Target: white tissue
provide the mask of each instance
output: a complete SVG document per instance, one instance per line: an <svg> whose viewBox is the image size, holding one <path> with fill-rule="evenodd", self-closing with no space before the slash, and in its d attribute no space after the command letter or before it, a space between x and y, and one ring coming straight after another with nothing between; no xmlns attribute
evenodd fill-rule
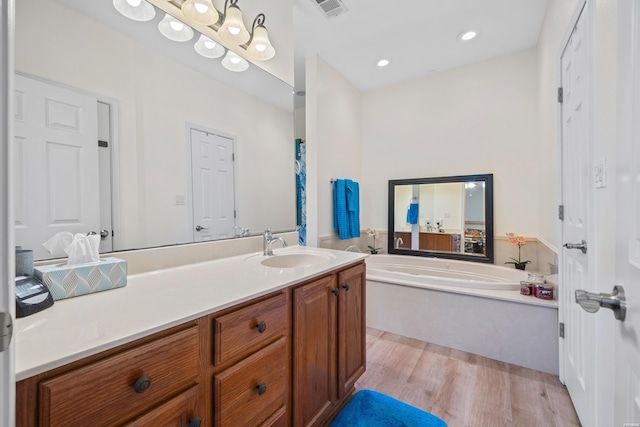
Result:
<svg viewBox="0 0 640 427"><path fill-rule="evenodd" d="M61 257L65 254L68 256L67 265L75 265L99 261L100 259L99 253L100 235L87 235L79 233L74 235L69 232L59 232L42 245L55 257Z"/></svg>

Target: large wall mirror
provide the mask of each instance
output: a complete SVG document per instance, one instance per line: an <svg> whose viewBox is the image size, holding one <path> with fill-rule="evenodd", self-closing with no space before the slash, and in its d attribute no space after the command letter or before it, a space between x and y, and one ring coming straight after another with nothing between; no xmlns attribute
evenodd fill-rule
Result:
<svg viewBox="0 0 640 427"><path fill-rule="evenodd" d="M223 69L220 59L203 58L193 50L199 34L186 44L168 40L158 32L158 24L165 14L158 10L152 22L134 22L116 12L111 1L60 0L17 0L15 49L16 81L14 161L15 168L16 244L35 250L36 260L49 257L42 244L58 231L86 232L106 230L100 252L162 246L253 235L269 228L275 231L295 230L295 197L293 103L292 87L253 64L246 72L236 73ZM201 170L221 176L211 193L202 189L196 166L200 162L213 162ZM89 138L95 145L89 158L73 138L80 134L85 140L89 127L96 135ZM274 21L278 5L255 4ZM95 215L102 218L98 224L90 221ZM227 221L222 225L213 224L221 218ZM277 27L270 30L277 39ZM224 213L218 201L224 201Z"/></svg>
<svg viewBox="0 0 640 427"><path fill-rule="evenodd" d="M394 254L429 256L492 263L494 259L493 240L493 174L474 175L395 180L389 180L389 193L388 252Z"/></svg>

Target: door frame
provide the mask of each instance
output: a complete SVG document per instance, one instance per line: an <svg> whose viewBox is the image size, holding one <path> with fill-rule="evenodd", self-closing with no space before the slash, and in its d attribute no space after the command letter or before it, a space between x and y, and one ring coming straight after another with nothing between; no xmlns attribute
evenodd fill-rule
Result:
<svg viewBox="0 0 640 427"><path fill-rule="evenodd" d="M0 104L4 113L0 114L0 138L8 143L0 143L0 201L0 312L8 312L15 321L15 300L14 291L15 265L14 230L12 162L13 140L13 124L14 116L13 112L14 40L15 16L14 0L7 0L0 3ZM15 384L15 339L12 339L7 350L0 353L0 413L4 414L0 419L0 427L9 427L15 425L15 405L16 401Z"/></svg>
<svg viewBox="0 0 640 427"><path fill-rule="evenodd" d="M187 222L186 235L189 236L189 242L194 242L193 233L194 226L193 215L193 177L192 154L191 130L194 130L206 133L218 135L232 140L234 160L233 163L233 178L234 184L233 192L235 213L234 226L236 226L240 223L241 215L238 205L238 172L237 168L238 162L237 140L235 136L231 134L210 128L191 122L185 122L185 129L186 159L187 185L185 201L187 212Z"/></svg>
<svg viewBox="0 0 640 427"><path fill-rule="evenodd" d="M110 167L111 177L111 213L112 223L111 228L113 232L112 245L112 250L117 251L122 250L121 245L121 221L120 208L121 204L120 183L120 150L119 127L119 102L117 99L102 95L86 90L38 76L20 71L15 71L16 74L54 86L94 98L99 102L109 105L109 122L111 138L109 149L111 153L111 163Z"/></svg>

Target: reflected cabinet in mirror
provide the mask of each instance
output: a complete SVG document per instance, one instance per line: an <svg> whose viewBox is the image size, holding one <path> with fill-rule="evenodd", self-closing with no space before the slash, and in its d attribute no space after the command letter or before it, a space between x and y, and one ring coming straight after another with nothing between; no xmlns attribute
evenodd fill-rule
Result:
<svg viewBox="0 0 640 427"><path fill-rule="evenodd" d="M221 64L221 59L202 58L194 48L200 34L181 44L164 37L157 28L165 14L158 10L150 22L136 22L122 16L109 1L63 0L29 0L16 2L14 151L16 244L35 251L36 260L49 257L42 244L59 231L102 233L101 252L180 244L258 234L268 228L279 231L295 229L295 198L293 102L292 87L253 64L243 73L228 72ZM254 4L272 18L278 13L276 5ZM277 28L270 29L277 39Z"/></svg>
<svg viewBox="0 0 640 427"><path fill-rule="evenodd" d="M489 174L475 175L394 180L389 180L388 252L394 254L426 256L492 263L494 259L493 236L493 175Z"/></svg>

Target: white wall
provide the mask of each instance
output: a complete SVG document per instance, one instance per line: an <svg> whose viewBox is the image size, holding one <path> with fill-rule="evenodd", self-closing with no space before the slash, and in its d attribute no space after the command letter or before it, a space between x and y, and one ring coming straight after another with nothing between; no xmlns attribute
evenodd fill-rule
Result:
<svg viewBox="0 0 640 427"><path fill-rule="evenodd" d="M362 223L374 228L387 229L387 180L392 179L494 173L494 218L496 235L512 232L533 236L538 234L540 192L548 191L540 185L539 167L542 162L555 161L539 148L537 113L537 58L535 48L503 57L425 77L363 94L363 147L362 166L365 191L361 201ZM555 212L549 205L549 216Z"/></svg>
<svg viewBox="0 0 640 427"><path fill-rule="evenodd" d="M309 246L317 246L317 237L333 233L333 202L331 178L347 178L360 182L361 229L363 225L363 200L367 198L368 189L362 178L362 94L323 60L318 55L307 59L306 67L307 101L306 112L307 126L306 130L308 164L307 182L308 224L307 229Z"/></svg>
<svg viewBox="0 0 640 427"><path fill-rule="evenodd" d="M276 230L291 229L295 224L295 182L292 165L294 156L293 115L216 81L157 52L146 49L136 42L93 20L50 0L16 1L16 70L118 100L119 109L121 220L122 249L192 241L187 206L175 206L175 195L187 195L187 152L185 124L190 122L235 136L237 140L238 173L237 179L239 226L248 227L254 232L270 227ZM256 191L256 182L269 183L278 188L278 200L268 191Z"/></svg>

